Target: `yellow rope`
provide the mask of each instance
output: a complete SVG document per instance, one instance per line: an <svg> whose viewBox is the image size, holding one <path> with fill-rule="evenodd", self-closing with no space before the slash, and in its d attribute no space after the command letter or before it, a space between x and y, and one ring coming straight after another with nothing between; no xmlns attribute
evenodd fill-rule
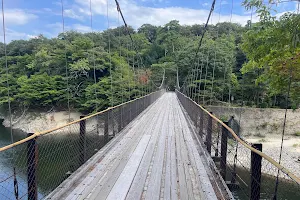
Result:
<svg viewBox="0 0 300 200"><path fill-rule="evenodd" d="M259 155L263 158L268 161L281 171L287 175L297 183L300 185L300 178L295 175L286 168L281 165L273 159L264 153L250 146L238 137L234 131L219 119L213 115L208 111L200 105L199 105L194 101L182 93L177 90L175 90L179 93L183 95L183 96L191 101L216 121L226 128L238 142L253 152L254 152ZM88 116L78 120L69 123L52 129L40 132L35 133L31 136L14 143L1 148L0 147L0 152L5 151L16 146L24 143L39 136L45 135L52 132L63 128L79 122L93 117L100 114L104 113L108 111L122 106L138 100L155 93L156 92L153 92L149 94L139 98L132 100L129 101L116 106L108 108L107 109Z"/></svg>
<svg viewBox="0 0 300 200"><path fill-rule="evenodd" d="M253 152L254 152L259 155L263 158L268 161L281 171L287 175L296 182L300 185L300 178L295 175L286 168L281 165L273 159L264 153L250 146L238 137L234 131L219 119L212 114L200 105L198 104L193 100L177 90L176 91L181 94L186 98L193 102L195 104L211 117L219 123L228 130L237 141L244 146Z"/></svg>
<svg viewBox="0 0 300 200"><path fill-rule="evenodd" d="M0 148L0 152L5 151L9 149L24 143L39 136L45 135L47 134L63 128L80 122L81 121L86 120L93 117L104 113L110 110L112 110L120 107L125 105L143 98L160 91L156 91L149 94L124 103L120 104L116 106L110 107L104 110L93 114L83 118L66 124L55 128L39 132L36 132L32 135L31 136L14 143Z"/></svg>

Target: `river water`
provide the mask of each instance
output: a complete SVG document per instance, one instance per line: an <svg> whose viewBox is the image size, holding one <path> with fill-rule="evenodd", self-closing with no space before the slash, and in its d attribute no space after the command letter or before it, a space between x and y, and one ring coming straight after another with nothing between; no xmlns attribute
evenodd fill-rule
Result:
<svg viewBox="0 0 300 200"><path fill-rule="evenodd" d="M80 165L78 157L78 151L75 145L78 143L78 137L74 136L57 136L56 136L44 141L39 138L39 149L38 153L39 155L37 177L38 175L38 196L40 200L59 185L62 181L68 177L70 173L76 170ZM27 199L27 175L26 144L14 149L14 151L11 150L0 153L0 200L5 199L15 199L14 189L13 170L14 166L16 170L19 196L20 199ZM279 194L278 199L300 200L300 192L298 187L291 183L283 181L280 181ZM11 143L10 129L0 125L0 148ZM103 137L99 136L94 136L89 140L92 141L99 140L100 142L88 144L93 145L90 152L87 152L89 158L95 153L95 149L100 149L104 144ZM268 190L273 190L275 183L274 177L267 176L263 176L262 181ZM238 189L233 189L233 194L236 199L248 199L250 198L246 195L244 190ZM14 130L14 141L17 141L26 137L26 133ZM238 174L244 174L243 180L249 183L249 172L240 171ZM261 194L262 199L271 199L271 197L265 194L266 189L264 188ZM68 143L68 147L64 146L64 152L59 151L59 145ZM2 181L8 177L8 180ZM231 180L229 176L227 180ZM50 148L53 151L49 151ZM249 195L249 191L245 191L247 192ZM273 191L267 191L268 193Z"/></svg>
<svg viewBox="0 0 300 200"><path fill-rule="evenodd" d="M13 199L15 198L14 193L14 189L13 184L14 186L13 177L10 176L14 173L13 172L12 164L14 161L15 152L9 150L0 153L0 181L4 180L8 178L7 180L0 183L0 199ZM3 126L2 126L0 122L0 147L2 147L11 144L11 140L10 129ZM19 177L17 179L19 183L19 185L23 185L22 186L18 188L20 193L26 193L26 187L22 187L27 185L25 179L25 173L20 173ZM14 131L14 141L17 141L26 137L26 134L20 131Z"/></svg>
<svg viewBox="0 0 300 200"><path fill-rule="evenodd" d="M81 166L81 163L79 149L80 141L79 133L73 133L71 134L49 135L37 138L38 150L37 183L38 187L38 197L41 199L52 191L73 172ZM17 176L19 199L27 199L27 143L19 145L15 148L0 153L0 200L5 199L15 199L14 188L13 169L15 169ZM86 143L85 158L87 159L94 155L105 144L103 136L98 134L86 134ZM0 125L0 148L11 143L10 129ZM26 133L14 130L13 133L15 142L26 137Z"/></svg>

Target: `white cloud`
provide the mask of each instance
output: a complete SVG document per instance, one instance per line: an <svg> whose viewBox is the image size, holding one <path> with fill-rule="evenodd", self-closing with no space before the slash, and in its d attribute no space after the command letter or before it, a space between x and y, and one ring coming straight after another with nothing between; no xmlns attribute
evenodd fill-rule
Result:
<svg viewBox="0 0 300 200"><path fill-rule="evenodd" d="M221 5L225 5L230 4L225 0L223 1L221 1Z"/></svg>
<svg viewBox="0 0 300 200"><path fill-rule="evenodd" d="M25 40L35 37L32 35L30 35L24 32L20 32L12 29L6 28L6 42L8 43L12 41L13 40L17 40L21 39ZM3 32L1 29L0 34L1 42L3 42Z"/></svg>
<svg viewBox="0 0 300 200"><path fill-rule="evenodd" d="M58 23L49 24L45 26L53 31L49 32L43 33L50 37L55 37L60 33L62 33L62 23L56 22ZM92 31L90 26L86 26L81 24L76 23L78 24L66 25L65 26L65 31L69 31L72 30L84 33L90 32Z"/></svg>
<svg viewBox="0 0 300 200"><path fill-rule="evenodd" d="M206 2L201 5L204 7L208 7L209 5L210 4Z"/></svg>
<svg viewBox="0 0 300 200"><path fill-rule="evenodd" d="M53 12L51 8L43 8L44 11L49 12Z"/></svg>
<svg viewBox="0 0 300 200"><path fill-rule="evenodd" d="M27 38L32 39L38 38L40 36L36 35L27 34Z"/></svg>
<svg viewBox="0 0 300 200"><path fill-rule="evenodd" d="M208 9L195 9L180 7L171 7L159 8L149 7L137 5L134 1L130 0L125 0L120 2L120 6L125 18L127 23L135 28L139 28L142 24L149 23L155 25L163 25L167 23L172 20L179 20L182 25L202 24L206 22L209 11ZM96 14L106 16L107 14L107 0L93 0L92 3L93 13ZM116 24L118 19L118 14L116 8L116 6L113 2L109 1L108 10L111 25L112 24ZM245 25L250 18L250 15L242 15L234 14L232 17L232 22L239 23ZM89 0L76 0L78 5L81 9L81 13L89 14ZM220 15L220 22L229 21L230 19L230 15ZM218 15L214 14L212 21L214 24L218 22ZM252 18L254 22L258 20L257 16Z"/></svg>
<svg viewBox="0 0 300 200"><path fill-rule="evenodd" d="M87 32L91 32L92 31L91 27L80 24L73 24L72 27L72 29L77 31L80 32L86 33Z"/></svg>
<svg viewBox="0 0 300 200"><path fill-rule="evenodd" d="M75 9L65 9L64 12L64 16L67 17L79 20L79 21L83 21L85 18L86 17L82 15L78 15L74 10Z"/></svg>
<svg viewBox="0 0 300 200"><path fill-rule="evenodd" d="M26 11L19 9L7 9L4 14L5 14L5 21L8 26L13 25L24 25L37 18L38 18L38 16L30 13L27 13Z"/></svg>

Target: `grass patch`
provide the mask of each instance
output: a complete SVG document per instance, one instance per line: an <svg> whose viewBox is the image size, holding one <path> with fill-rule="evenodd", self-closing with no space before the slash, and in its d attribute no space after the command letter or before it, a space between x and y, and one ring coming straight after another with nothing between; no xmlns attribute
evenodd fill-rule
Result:
<svg viewBox="0 0 300 200"><path fill-rule="evenodd" d="M300 144L293 144L293 146L294 148L299 147L300 147Z"/></svg>
<svg viewBox="0 0 300 200"><path fill-rule="evenodd" d="M277 131L279 129L280 125L278 124L274 124L276 123L270 125L272 129L273 130Z"/></svg>
<svg viewBox="0 0 300 200"><path fill-rule="evenodd" d="M267 137L265 135L260 133L256 133L255 135L254 133L254 136L262 138L263 138Z"/></svg>
<svg viewBox="0 0 300 200"><path fill-rule="evenodd" d="M265 122L261 124L258 124L256 127L257 130L263 129L266 129L269 124L267 123L269 122Z"/></svg>
<svg viewBox="0 0 300 200"><path fill-rule="evenodd" d="M262 139L258 140L259 143L268 142L268 140L266 139Z"/></svg>
<svg viewBox="0 0 300 200"><path fill-rule="evenodd" d="M296 131L294 135L296 136L300 136L300 131L297 132Z"/></svg>
<svg viewBox="0 0 300 200"><path fill-rule="evenodd" d="M219 119L224 122L227 122L228 121L230 117L225 115L221 115Z"/></svg>
<svg viewBox="0 0 300 200"><path fill-rule="evenodd" d="M231 139L228 139L228 144L231 146L235 146L235 142L236 144L235 140Z"/></svg>

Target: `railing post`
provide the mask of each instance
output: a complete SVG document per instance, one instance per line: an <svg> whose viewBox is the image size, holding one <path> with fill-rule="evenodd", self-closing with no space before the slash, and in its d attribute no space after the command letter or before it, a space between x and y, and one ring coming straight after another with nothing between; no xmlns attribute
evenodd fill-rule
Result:
<svg viewBox="0 0 300 200"><path fill-rule="evenodd" d="M135 101L135 107L134 118L133 119L138 115L137 112L138 114L138 109L139 99Z"/></svg>
<svg viewBox="0 0 300 200"><path fill-rule="evenodd" d="M261 176L261 171L262 161L262 157L254 152L251 152L251 194L250 199L253 200L259 200L260 198L260 194ZM260 151L262 151L262 144L252 144L252 147Z"/></svg>
<svg viewBox="0 0 300 200"><path fill-rule="evenodd" d="M195 122L195 127L198 127L199 119L199 115L200 117L199 112L197 112L198 107L195 103L194 105L194 111L196 114L195 113L196 117Z"/></svg>
<svg viewBox="0 0 300 200"><path fill-rule="evenodd" d="M199 128L200 126L199 130L199 134L202 139L203 137L203 129L204 117L203 110L200 108L199 107L200 111L200 117Z"/></svg>
<svg viewBox="0 0 300 200"><path fill-rule="evenodd" d="M215 157L218 157L219 155L219 144L220 134L220 130L222 130L221 126L222 127L220 124L217 124L217 140L216 144Z"/></svg>
<svg viewBox="0 0 300 200"><path fill-rule="evenodd" d="M212 117L210 116L208 116L208 124L207 129L206 142L207 150L211 156L211 149L212 133ZM211 112L210 112L211 114L213 113Z"/></svg>
<svg viewBox="0 0 300 200"><path fill-rule="evenodd" d="M105 143L108 142L109 128L109 114L110 110L109 109L106 113L105 111L104 119L105 117L104 122L104 139Z"/></svg>
<svg viewBox="0 0 300 200"><path fill-rule="evenodd" d="M113 133L112 137L116 136L115 135L115 124L116 126L115 122L116 124L115 120L115 108L114 108L110 110L110 117L112 129L112 135ZM117 122L118 120L119 119L116 120Z"/></svg>
<svg viewBox="0 0 300 200"><path fill-rule="evenodd" d="M37 166L38 154L38 150L36 140L36 138L33 138L27 142L27 174L28 192L28 200L38 200L36 175ZM29 137L33 135L33 133L29 133L28 132L27 137Z"/></svg>
<svg viewBox="0 0 300 200"><path fill-rule="evenodd" d="M122 109L120 106L118 109L119 114L118 112L118 131L119 133L122 129Z"/></svg>
<svg viewBox="0 0 300 200"><path fill-rule="evenodd" d="M132 102L131 101L128 105L127 103L127 109L129 113L128 119L128 123L127 123L128 125L131 121L132 111L131 107L133 106L131 106Z"/></svg>
<svg viewBox="0 0 300 200"><path fill-rule="evenodd" d="M227 159L227 148L228 134L228 130L223 126L222 127L221 145L221 156L220 169L220 173L223 179L225 180L226 179L226 175ZM223 122L227 125L228 125L228 122Z"/></svg>
<svg viewBox="0 0 300 200"><path fill-rule="evenodd" d="M86 135L86 120L81 120L80 123L80 152L79 150L80 155L79 160L80 158L80 163L81 165L84 164L86 155L86 137L85 139ZM80 119L84 118L86 116L80 116Z"/></svg>

